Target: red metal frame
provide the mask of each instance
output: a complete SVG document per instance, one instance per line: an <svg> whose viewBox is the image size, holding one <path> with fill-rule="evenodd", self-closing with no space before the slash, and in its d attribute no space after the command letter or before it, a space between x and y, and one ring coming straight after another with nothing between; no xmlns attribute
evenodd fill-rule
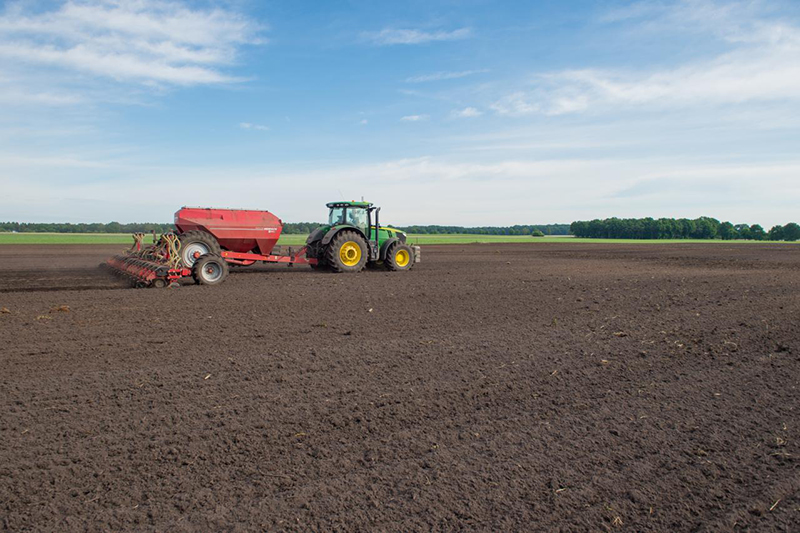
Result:
<svg viewBox="0 0 800 533"><path fill-rule="evenodd" d="M185 268L169 268L166 264L142 258L136 255L117 255L107 259L106 264L118 272L131 278L137 286L159 286L169 285L177 282L181 279L192 275L191 269ZM307 249L304 247L296 252L286 255L263 255L252 253L245 253L226 251L221 251L221 256L228 262L233 264L250 265L259 262L286 264L290 266L297 264L304 265L317 265L318 259L305 257ZM159 285L159 280L163 280L163 284Z"/></svg>
<svg viewBox="0 0 800 533"><path fill-rule="evenodd" d="M175 282L184 277L187 277L191 275L191 270L184 268L180 268L176 269L169 269L167 278L170 283Z"/></svg>
<svg viewBox="0 0 800 533"><path fill-rule="evenodd" d="M303 264L316 265L318 261L314 258L310 258L306 257L306 247L304 247L297 252L290 255L264 255L252 253L247 253L235 252L224 250L221 252L221 256L231 263L236 264L252 264L256 262L279 263L286 263L290 265L297 264Z"/></svg>

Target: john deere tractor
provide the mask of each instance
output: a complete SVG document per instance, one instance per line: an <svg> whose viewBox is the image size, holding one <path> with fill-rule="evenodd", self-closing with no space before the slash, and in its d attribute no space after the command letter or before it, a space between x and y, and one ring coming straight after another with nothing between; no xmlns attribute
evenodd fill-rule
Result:
<svg viewBox="0 0 800 533"><path fill-rule="evenodd" d="M406 234L400 230L379 226L380 207L374 207L372 203L349 201L327 203L329 214L328 223L318 228L310 234L307 240L307 256L318 259L319 263L315 268L327 268L337 272L358 272L367 267L384 267L389 270L396 271L409 270L420 258L420 247L408 245Z"/></svg>

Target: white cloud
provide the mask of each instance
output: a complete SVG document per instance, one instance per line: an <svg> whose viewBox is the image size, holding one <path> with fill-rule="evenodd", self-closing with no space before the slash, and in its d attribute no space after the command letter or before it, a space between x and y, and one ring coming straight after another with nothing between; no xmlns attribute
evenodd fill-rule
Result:
<svg viewBox="0 0 800 533"><path fill-rule="evenodd" d="M257 36L261 28L244 16L220 8L204 9L191 8L176 0L89 0L66 2L56 9L26 13L21 4L11 4L0 16L0 58L21 70L53 66L63 72L71 72L146 85L160 84L180 85L231 83L241 79L223 72L220 68L234 64L239 46L264 42Z"/></svg>
<svg viewBox="0 0 800 533"><path fill-rule="evenodd" d="M426 115L412 115L404 116L400 119L401 121L412 122L416 122L428 120L430 118L429 115L424 114Z"/></svg>
<svg viewBox="0 0 800 533"><path fill-rule="evenodd" d="M398 29L386 28L377 32L363 32L362 37L375 44L382 45L413 44L422 44L435 41L448 41L464 39L470 37L472 32L470 28L465 27L451 31L437 30L439 31L428 31L413 29Z"/></svg>
<svg viewBox="0 0 800 533"><path fill-rule="evenodd" d="M244 122L239 123L239 128L247 130L268 131L270 127L263 125Z"/></svg>
<svg viewBox="0 0 800 533"><path fill-rule="evenodd" d="M27 104L50 106L57 106L72 105L85 101L81 96L70 94L61 94L45 91L34 91L25 90L12 86L6 85L0 82L0 103L11 105L29 105Z"/></svg>
<svg viewBox="0 0 800 533"><path fill-rule="evenodd" d="M410 83L421 83L425 82L446 80L462 78L476 74L490 72L486 69L480 70L454 71L442 71L430 74L415 76L406 78L405 82Z"/></svg>
<svg viewBox="0 0 800 533"><path fill-rule="evenodd" d="M518 91L503 97L494 103L489 107L500 114L507 115L522 115L536 113L541 110L540 105L531 101L531 97L522 91Z"/></svg>
<svg viewBox="0 0 800 533"><path fill-rule="evenodd" d="M647 0L635 2L618 8L613 8L600 17L602 23L637 23L637 28L648 33L681 31L702 34L712 34L725 39L736 40L737 34L750 34L756 26L762 24L765 13L769 13L768 5L760 0L674 0L669 2Z"/></svg>
<svg viewBox="0 0 800 533"><path fill-rule="evenodd" d="M140 190L154 190L166 180L190 180L199 186L184 191L181 203L269 209L286 221L319 220L325 217L324 203L336 197L364 197L383 205L382 219L396 224L434 224L493 225L558 222L609 216L714 216L724 220L772 225L796 219L800 185L796 178L800 170L800 160L766 161L743 164L739 162L691 163L677 159L649 158L502 159L488 162L469 161L465 158L425 157L384 161L380 163L328 166L308 171L290 171L277 167L250 168L225 165L226 187L217 187L221 168L204 167L145 166L137 160L124 161L16 156L0 154L0 188L8 194L0 196L0 210L8 219L86 221L115 219L121 221L168 220L179 206L172 197L120 197L119 181L96 179L111 172L125 183ZM415 201L408 203L406 191L415 190ZM258 205L258 198L269 198L269 203ZM443 198L455 209L442 207Z"/></svg>
<svg viewBox="0 0 800 533"><path fill-rule="evenodd" d="M721 6L708 2L682 2L673 10L666 11L657 22L665 20L690 25L690 29L706 28L728 46L729 50L715 58L694 61L672 68L646 72L602 69L567 70L536 75L530 89L515 91L496 100L490 107L499 114L512 115L542 114L554 115L606 108L618 111L620 106L659 109L679 107L727 105L759 101L798 101L800 97L800 29L783 21L751 20L735 9L739 4ZM639 17L646 6L634 6L628 16L617 13L614 20Z"/></svg>
<svg viewBox="0 0 800 533"><path fill-rule="evenodd" d="M368 120L367 119L363 119L358 123L361 125L366 125L368 124Z"/></svg>
<svg viewBox="0 0 800 533"><path fill-rule="evenodd" d="M472 107L467 107L460 110L455 110L451 113L454 117L463 118L470 118L477 117L484 114L476 108Z"/></svg>

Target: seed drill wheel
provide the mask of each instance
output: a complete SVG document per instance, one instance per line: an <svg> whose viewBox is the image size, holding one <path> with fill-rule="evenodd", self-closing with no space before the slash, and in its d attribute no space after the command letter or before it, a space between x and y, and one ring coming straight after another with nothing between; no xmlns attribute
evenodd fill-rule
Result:
<svg viewBox="0 0 800 533"><path fill-rule="evenodd" d="M196 260L193 267L192 272L193 277L196 283L202 285L216 285L223 282L229 272L229 268L227 263L221 256L214 254L205 254Z"/></svg>
<svg viewBox="0 0 800 533"><path fill-rule="evenodd" d="M191 269L194 264L202 255L209 254L220 254L220 247L218 242L213 236L206 232L197 230L193 230L180 235L179 238L181 244L180 255L184 266Z"/></svg>
<svg viewBox="0 0 800 533"><path fill-rule="evenodd" d="M357 233L353 231L340 231L329 244L326 250L325 259L325 263L335 272L358 272L362 270L367 260L367 247L363 238Z"/></svg>
<svg viewBox="0 0 800 533"><path fill-rule="evenodd" d="M387 269L393 271L402 271L411 269L414 263L414 254L413 250L409 245L401 243L396 243L388 250L384 263Z"/></svg>

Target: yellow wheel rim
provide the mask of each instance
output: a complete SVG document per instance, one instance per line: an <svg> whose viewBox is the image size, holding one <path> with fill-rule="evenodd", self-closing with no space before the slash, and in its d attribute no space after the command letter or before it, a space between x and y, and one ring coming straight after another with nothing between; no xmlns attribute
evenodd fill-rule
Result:
<svg viewBox="0 0 800 533"><path fill-rule="evenodd" d="M410 256L407 250L402 249L397 251L395 255L395 262L397 266L404 267L408 265L410 260Z"/></svg>
<svg viewBox="0 0 800 533"><path fill-rule="evenodd" d="M360 246L356 242L348 241L341 246L339 254L341 260L344 265L350 267L358 265L361 259L362 254Z"/></svg>

